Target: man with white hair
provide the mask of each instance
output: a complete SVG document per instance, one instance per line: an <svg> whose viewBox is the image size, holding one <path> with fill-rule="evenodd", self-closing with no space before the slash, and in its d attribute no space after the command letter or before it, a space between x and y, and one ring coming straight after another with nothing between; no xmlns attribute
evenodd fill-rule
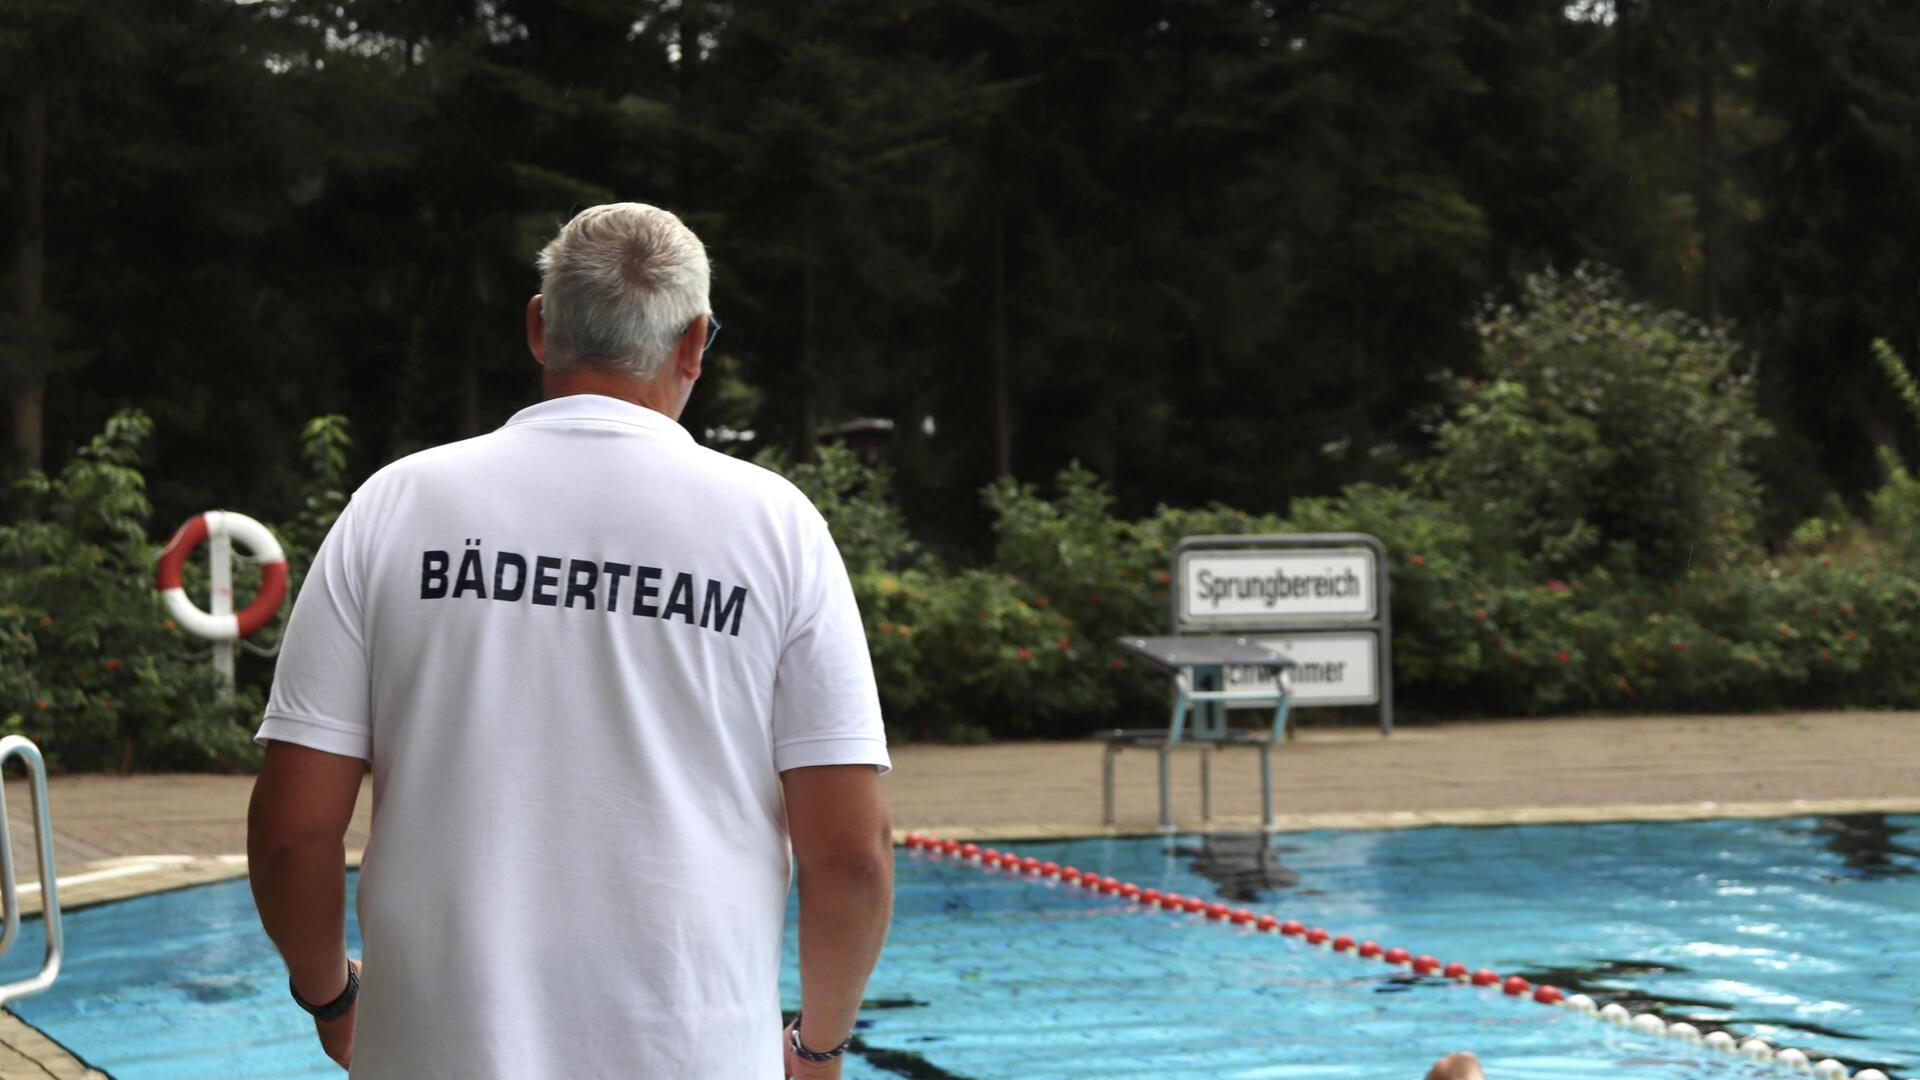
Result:
<svg viewBox="0 0 1920 1080"><path fill-rule="evenodd" d="M359 489L321 547L294 608L259 737L267 750L249 816L250 875L263 924L287 962L294 999L313 1014L323 1049L357 1078L758 1080L837 1077L865 984L885 937L891 903L891 841L877 776L889 766L872 670L846 570L818 511L777 474L699 447L678 423L717 325L708 303L708 261L702 244L674 215L646 205L594 206L573 218L539 256L543 291L527 305L527 345L543 368L544 399L491 434L418 453L384 468ZM374 812L358 897L366 975L346 954L343 839L367 763L372 764ZM801 1014L783 1032L777 988L791 849L800 892Z"/></svg>

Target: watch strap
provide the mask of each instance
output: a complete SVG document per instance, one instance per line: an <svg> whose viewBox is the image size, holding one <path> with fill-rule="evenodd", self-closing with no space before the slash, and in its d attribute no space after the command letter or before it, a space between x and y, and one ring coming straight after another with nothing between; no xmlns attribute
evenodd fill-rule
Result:
<svg viewBox="0 0 1920 1080"><path fill-rule="evenodd" d="M351 1009L357 997L360 987L357 966L349 961L347 984L337 997L324 1005L316 1005L305 1000L289 979L289 990L296 1004L319 1021L326 1022L337 1020Z"/></svg>

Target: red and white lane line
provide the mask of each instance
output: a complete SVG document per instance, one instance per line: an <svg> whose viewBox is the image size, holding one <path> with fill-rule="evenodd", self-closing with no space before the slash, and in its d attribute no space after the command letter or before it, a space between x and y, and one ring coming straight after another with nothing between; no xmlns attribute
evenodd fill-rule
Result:
<svg viewBox="0 0 1920 1080"><path fill-rule="evenodd" d="M1664 1035L1684 1042L1760 1061L1768 1061L1827 1080L1891 1080L1882 1070L1868 1068L1851 1074L1841 1062L1830 1058L1815 1062L1802 1050L1776 1047L1757 1037L1739 1041L1723 1030L1704 1034L1686 1022L1668 1023L1652 1013L1634 1014L1615 1002L1601 1006L1585 994L1567 995L1552 985L1533 986L1519 974L1503 977L1488 968L1472 969L1458 961L1444 963L1429 954L1415 955L1400 947L1384 948L1372 940L1356 941L1350 936L1238 908L1150 888L1010 852L911 832L905 838L906 847L937 857L954 858L966 864L1052 880L1137 903L1142 911L1159 910L1203 914L1211 921L1297 938L1309 944L1408 969L1419 975L1436 975L1482 987L1498 986L1508 995L1562 1008L1615 1023L1647 1035Z"/></svg>

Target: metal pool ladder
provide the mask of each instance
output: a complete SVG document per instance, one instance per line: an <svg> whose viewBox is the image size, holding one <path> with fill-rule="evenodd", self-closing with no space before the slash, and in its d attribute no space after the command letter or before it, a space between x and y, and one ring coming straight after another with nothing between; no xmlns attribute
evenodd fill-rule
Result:
<svg viewBox="0 0 1920 1080"><path fill-rule="evenodd" d="M35 744L24 736L10 735L0 739L0 772L9 758L17 756L27 765L34 812L45 940L45 956L39 972L31 978L0 985L0 1006L50 988L58 976L63 956L63 941L44 758ZM0 927L0 958L4 956L15 942L20 922L19 901L11 839L11 824L6 812L4 790L0 787L0 904L5 920Z"/></svg>

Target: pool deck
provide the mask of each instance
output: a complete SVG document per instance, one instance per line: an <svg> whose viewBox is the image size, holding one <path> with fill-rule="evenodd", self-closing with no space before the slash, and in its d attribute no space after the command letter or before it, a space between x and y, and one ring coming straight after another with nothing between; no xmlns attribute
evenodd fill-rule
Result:
<svg viewBox="0 0 1920 1080"><path fill-rule="evenodd" d="M1308 728L1274 754L1277 830L1689 820L1873 812L1920 814L1920 712L1862 712L1736 716L1641 717L1469 722L1401 728L1388 738L1371 729ZM898 836L912 829L960 839L996 840L1151 833L1157 821L1156 754L1127 750L1116 761L1117 825L1101 824L1101 743L1076 741L971 746L904 745L893 749L895 769L885 782ZM245 817L251 777L216 775L104 776L75 774L49 782L63 909L245 875ZM1200 820L1197 751L1181 752L1174 764L1174 814L1182 830L1250 830L1259 828L1258 757L1249 749L1229 749L1213 755L1214 819ZM0 1013L0 1076L100 1077L7 1013ZM19 780L4 785L20 879L36 880L28 792ZM352 862L366 842L370 799L364 787L348 842ZM21 896L24 911L38 910L36 889Z"/></svg>

